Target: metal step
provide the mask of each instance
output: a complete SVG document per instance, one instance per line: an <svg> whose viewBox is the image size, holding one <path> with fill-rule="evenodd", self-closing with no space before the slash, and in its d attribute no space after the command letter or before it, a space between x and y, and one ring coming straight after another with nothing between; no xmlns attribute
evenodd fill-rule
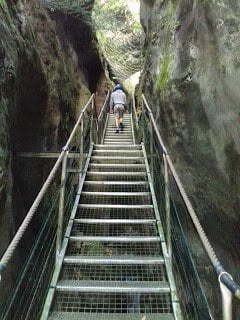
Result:
<svg viewBox="0 0 240 320"><path fill-rule="evenodd" d="M98 172L88 171L87 173L88 175L103 176L110 176L108 175L115 176L138 176L136 177L142 176L146 176L146 172L124 172L126 171L122 172Z"/></svg>
<svg viewBox="0 0 240 320"><path fill-rule="evenodd" d="M125 132L127 131L120 131L119 136L125 137L125 136L133 138L132 137L132 133L131 131ZM118 136L115 132L110 132L106 131L105 137L112 136L110 137L114 137Z"/></svg>
<svg viewBox="0 0 240 320"><path fill-rule="evenodd" d="M112 172L110 171L106 172L102 172L88 171L87 174L87 180L104 180L113 181L115 180L120 181L118 180L127 181L132 181L136 180L138 181L140 180L147 181L147 174L148 173L139 171L137 172Z"/></svg>
<svg viewBox="0 0 240 320"><path fill-rule="evenodd" d="M128 157L118 156L92 156L91 159L91 163L130 163L139 164L144 163L144 157L138 156L140 157L134 157L126 156Z"/></svg>
<svg viewBox="0 0 240 320"><path fill-rule="evenodd" d="M127 134L132 135L132 130L130 129L123 129L125 130L119 132L122 134ZM116 130L117 129L107 129L106 132L106 134L115 134Z"/></svg>
<svg viewBox="0 0 240 320"><path fill-rule="evenodd" d="M104 140L117 140L115 139L122 140L131 140L131 142L133 138L132 135L128 135L128 134L126 135L121 133L121 136L120 134L116 135L118 134L109 134L105 135Z"/></svg>
<svg viewBox="0 0 240 320"><path fill-rule="evenodd" d="M152 194L149 192L88 192L84 191L80 194L83 195L92 196L96 197L97 196L114 197L123 197L121 196L130 197L141 197L148 196L148 197Z"/></svg>
<svg viewBox="0 0 240 320"><path fill-rule="evenodd" d="M127 257L132 259L136 257L144 256L149 257L157 256L158 257L162 255L162 251L161 244L159 240L155 241L142 242L138 241L128 241L125 236L126 241L122 242L116 241L112 241L105 237L100 239L105 241L99 241L100 238L98 237L97 241L91 241L91 238L87 239L85 237L82 241L79 237L71 240L68 245L67 252L67 256L86 256L93 257L91 256L100 257L104 255L107 257L121 256L125 255Z"/></svg>
<svg viewBox="0 0 240 320"><path fill-rule="evenodd" d="M142 156L143 154L141 150L110 150L104 149L106 150L93 150L93 156L97 156L104 155L104 154L109 157L116 155L115 156L121 155L122 157L123 155L123 153L125 157L130 156Z"/></svg>
<svg viewBox="0 0 240 320"><path fill-rule="evenodd" d="M141 219L74 219L74 222L78 223L95 224L151 224L155 223L155 220Z"/></svg>
<svg viewBox="0 0 240 320"><path fill-rule="evenodd" d="M106 147L108 149L114 149L116 147L117 150L119 150L123 148L123 150L130 149L138 150L142 150L142 146L140 145L135 145L133 144L129 146L121 145L123 146L119 145L114 145L108 146L104 144L101 145L97 144L98 145L94 145L94 149L105 149L106 151Z"/></svg>
<svg viewBox="0 0 240 320"><path fill-rule="evenodd" d="M132 137L122 135L118 134L117 134L114 136L108 137L110 136L105 136L104 141L113 141L113 142L117 140L119 141L119 140L124 142L125 140L125 142L128 141L132 141Z"/></svg>
<svg viewBox="0 0 240 320"><path fill-rule="evenodd" d="M133 181L135 182L129 181L85 181L84 184L87 185L111 185L109 186L118 185L124 186L135 185L142 185L147 186L148 184L148 182L140 181Z"/></svg>
<svg viewBox="0 0 240 320"><path fill-rule="evenodd" d="M139 206L134 205L128 206L130 205L101 205L91 204L93 205L85 204L80 204L78 209L76 218L83 218L106 219L154 219L155 217L154 213L153 206L149 205L143 205Z"/></svg>
<svg viewBox="0 0 240 320"><path fill-rule="evenodd" d="M116 141L112 142L102 141L106 144L105 145L111 146L109 145L115 144L113 145L119 144L120 145L125 144L127 146L132 145L133 141L129 142L121 141Z"/></svg>
<svg viewBox="0 0 240 320"><path fill-rule="evenodd" d="M93 191L82 191L81 196L80 203L99 204L110 204L133 205L152 204L151 192L125 192Z"/></svg>
<svg viewBox="0 0 240 320"><path fill-rule="evenodd" d="M131 281L126 282L120 281L80 281L62 280L57 283L56 289L57 291L83 292L99 292L104 293L102 292L113 293L169 293L170 289L167 282L159 282L161 281L153 282L143 281L139 282Z"/></svg>
<svg viewBox="0 0 240 320"><path fill-rule="evenodd" d="M112 314L104 313L100 313L102 311L99 311L99 313L81 313L77 312L78 313L70 312L53 312L50 316L49 320L99 320L173 320L175 319L173 315L171 314L153 313L155 314L146 313L148 314L140 313L142 314L132 313L129 314L125 313L110 313Z"/></svg>
<svg viewBox="0 0 240 320"><path fill-rule="evenodd" d="M148 183L149 182L143 181L85 181L84 185L83 186L83 191L105 191L120 192L124 191L125 192L148 192L150 189Z"/></svg>
<svg viewBox="0 0 240 320"><path fill-rule="evenodd" d="M101 209L99 208L110 209L108 208L115 209L130 209L134 210L139 209L153 209L153 206L151 205L118 205L100 204L102 205L94 204L79 204L78 207L81 208L96 208Z"/></svg>
<svg viewBox="0 0 240 320"><path fill-rule="evenodd" d="M142 237L146 238L158 236L158 232L157 228L156 223L141 223L143 222L133 223L128 222L126 223L116 222L114 223L111 221L107 223L103 223L103 221L93 222L86 221L84 222L80 222L75 218L74 223L72 228L71 237L102 237L107 238L105 237L117 239L130 238L134 235L134 238L138 238Z"/></svg>
<svg viewBox="0 0 240 320"><path fill-rule="evenodd" d="M97 257L81 256L66 256L64 259L64 263L71 264L122 264L126 265L131 264L129 265L148 264L164 264L164 258L161 256L151 257L139 256L132 258L128 256L101 256Z"/></svg>
<svg viewBox="0 0 240 320"><path fill-rule="evenodd" d="M90 163L89 166L90 169L97 168L110 168L127 169L131 168L140 169L145 169L145 165L143 164L126 164L118 163L112 164L110 163L104 164Z"/></svg>
<svg viewBox="0 0 240 320"><path fill-rule="evenodd" d="M70 241L83 241L102 242L117 242L119 243L126 242L130 243L131 242L137 243L142 242L159 242L161 241L160 237L156 236L154 237L148 236L150 237L136 237L126 236L122 237L118 236L117 237L111 236L72 236L68 239L70 239Z"/></svg>

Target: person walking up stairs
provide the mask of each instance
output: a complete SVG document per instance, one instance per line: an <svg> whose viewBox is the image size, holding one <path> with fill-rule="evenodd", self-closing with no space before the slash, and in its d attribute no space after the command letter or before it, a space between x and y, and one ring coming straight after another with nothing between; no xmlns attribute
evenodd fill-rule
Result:
<svg viewBox="0 0 240 320"><path fill-rule="evenodd" d="M123 88L121 84L117 84L114 89L113 93L111 94L110 105L110 110L115 114L116 132L117 133L119 133L119 130L123 131L123 115L125 110L126 104L126 95L123 91Z"/></svg>

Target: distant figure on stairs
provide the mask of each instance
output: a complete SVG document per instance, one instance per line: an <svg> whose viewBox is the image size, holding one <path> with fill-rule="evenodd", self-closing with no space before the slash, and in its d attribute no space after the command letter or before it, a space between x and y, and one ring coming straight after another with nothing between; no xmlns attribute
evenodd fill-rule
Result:
<svg viewBox="0 0 240 320"><path fill-rule="evenodd" d="M119 130L123 131L123 116L127 102L126 95L123 91L123 88L121 84L117 84L114 89L112 95L111 93L110 106L110 112L114 112L115 116L116 128L116 133L119 133Z"/></svg>

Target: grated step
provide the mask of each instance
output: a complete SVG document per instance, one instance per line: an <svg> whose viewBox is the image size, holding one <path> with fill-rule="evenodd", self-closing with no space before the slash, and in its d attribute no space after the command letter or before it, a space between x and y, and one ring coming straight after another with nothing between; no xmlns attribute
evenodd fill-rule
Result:
<svg viewBox="0 0 240 320"><path fill-rule="evenodd" d="M81 218L104 219L155 219L154 211L152 206L129 206L111 205L113 206L107 205L98 205L80 204L75 218Z"/></svg>
<svg viewBox="0 0 240 320"><path fill-rule="evenodd" d="M98 313L97 315L89 313L90 314L84 313L57 312L53 312L50 316L49 320L94 320L106 320L174 320L174 316L172 315L168 315L159 313L151 314L147 313L145 317L144 314L133 314L135 313L127 314L122 313L124 314L119 313L119 314L114 313L110 314L105 313L107 314Z"/></svg>
<svg viewBox="0 0 240 320"><path fill-rule="evenodd" d="M107 224L151 224L156 222L155 220L139 219L132 220L128 219L74 219L74 222L81 223L98 224L102 223Z"/></svg>
<svg viewBox="0 0 240 320"><path fill-rule="evenodd" d="M123 191L128 192L146 192L150 191L148 183L144 181L85 181L83 187L83 191L103 191L108 192L106 191L119 192Z"/></svg>
<svg viewBox="0 0 240 320"><path fill-rule="evenodd" d="M144 164L128 164L116 163L114 164L110 163L100 164L94 163L90 163L89 165L89 169L92 171L98 171L96 172L102 171L100 172L109 171L113 172L116 171L122 171L124 170L126 172L144 171L146 168Z"/></svg>
<svg viewBox="0 0 240 320"><path fill-rule="evenodd" d="M121 171L117 172L105 171L107 172L88 171L86 177L87 180L91 180L97 181L102 180L113 181L117 180L116 181L122 180L120 181L147 181L147 173L142 171L134 172L125 172Z"/></svg>
<svg viewBox="0 0 240 320"><path fill-rule="evenodd" d="M114 149L116 147L117 150L120 150L120 148L123 149L121 148L125 149L128 148L126 149L131 149L142 150L142 146L140 145L132 145L128 146L122 145L123 146L119 145L115 145L107 146L105 144L103 145L94 145L94 149Z"/></svg>
<svg viewBox="0 0 240 320"><path fill-rule="evenodd" d="M83 264L73 263L65 263L65 261L61 271L60 280L93 281L122 281L123 283L135 281L156 282L156 281L163 282L167 283L167 277L165 268L164 264L125 264L121 263L115 264L111 263L105 264L100 264L87 263Z"/></svg>
<svg viewBox="0 0 240 320"><path fill-rule="evenodd" d="M105 154L105 156L109 156L108 157L121 155L122 156L124 155L125 157L130 156L143 156L143 155L142 151L138 150L110 150L104 149L106 150L93 150L93 156L100 156Z"/></svg>
<svg viewBox="0 0 240 320"><path fill-rule="evenodd" d="M52 312L78 313L78 320L82 319L82 315L91 315L97 319L101 316L103 320L107 316L111 316L112 320L121 315L125 318L127 316L131 317L135 315L139 317L138 320L143 320L144 315L146 315L146 320L149 320L149 317L152 313L153 315L160 314L159 320L162 320L161 315L170 315L172 312L170 293L138 293L134 296L133 293L126 293L122 292L118 293L96 292L96 293L91 292L87 293L79 292L65 292L59 291L55 296L53 308Z"/></svg>
<svg viewBox="0 0 240 320"><path fill-rule="evenodd" d="M80 203L89 204L104 204L115 205L113 204L120 205L141 205L152 204L152 202L151 193L147 192L99 192L83 191L81 194Z"/></svg>
<svg viewBox="0 0 240 320"><path fill-rule="evenodd" d="M110 257L121 256L125 255L129 258L134 258L142 256L149 257L158 257L162 255L161 243L159 241L149 242L141 242L137 241L133 242L126 241L122 242L112 241L105 241L105 237L103 241L85 241L73 240L69 242L67 250L67 256L76 256L103 257L101 256Z"/></svg>
<svg viewBox="0 0 240 320"><path fill-rule="evenodd" d="M102 237L112 239L115 241L125 241L122 239L127 239L127 241L131 241L132 238L136 239L136 236L138 239L147 238L152 238L157 236L158 234L155 222L153 223L145 223L141 222L135 223L130 223L130 220L126 223L114 223L111 221L107 223L100 222L80 222L76 219L74 222L71 235L71 238L80 237L96 237L94 238Z"/></svg>
<svg viewBox="0 0 240 320"><path fill-rule="evenodd" d="M145 160L144 161L144 157L132 157L114 156L92 156L91 159L91 163L121 163L138 164L144 164Z"/></svg>
<svg viewBox="0 0 240 320"><path fill-rule="evenodd" d="M140 281L142 282L134 281L128 281L124 282L120 281L92 281L64 280L60 280L56 287L57 291L84 292L92 292L121 293L125 292L126 293L169 293L170 291L169 285L167 282L153 281Z"/></svg>
<svg viewBox="0 0 240 320"><path fill-rule="evenodd" d="M130 257L125 255L123 256L101 256L97 257L91 256L93 257L85 256L66 256L64 259L64 263L71 264L116 264L121 264L125 265L130 264L138 264L142 265L149 264L164 264L164 258L161 256L152 256L154 257L149 256L149 257L142 256Z"/></svg>
<svg viewBox="0 0 240 320"><path fill-rule="evenodd" d="M151 205L111 205L105 204L100 205L96 204L79 204L78 208L96 208L113 209L134 209L132 210L139 209L153 209L153 206Z"/></svg>
<svg viewBox="0 0 240 320"><path fill-rule="evenodd" d="M138 243L136 242L159 242L161 241L160 237L156 236L133 236L135 237L129 236L84 236L72 236L68 239L70 239L70 241L76 241L80 242L82 241L101 242L116 242L120 243L125 242L131 243L130 242Z"/></svg>

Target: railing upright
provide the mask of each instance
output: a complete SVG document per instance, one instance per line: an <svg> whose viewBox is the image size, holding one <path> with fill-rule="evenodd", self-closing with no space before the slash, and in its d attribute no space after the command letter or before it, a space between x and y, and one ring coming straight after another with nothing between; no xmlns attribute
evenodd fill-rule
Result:
<svg viewBox="0 0 240 320"><path fill-rule="evenodd" d="M81 119L80 126L80 167L79 165L80 174L82 175L84 159L84 123L83 119Z"/></svg>
<svg viewBox="0 0 240 320"><path fill-rule="evenodd" d="M232 320L233 307L232 306L233 295L231 291L222 283L221 278L221 276L224 274L220 274L218 279L220 287L221 294L222 300L223 319L224 320ZM227 274L231 279L232 279L231 275Z"/></svg>
<svg viewBox="0 0 240 320"><path fill-rule="evenodd" d="M93 131L94 125L94 99L92 99L91 106L91 119L90 134L90 143L92 144L94 141Z"/></svg>
<svg viewBox="0 0 240 320"><path fill-rule="evenodd" d="M163 152L164 168L164 172L165 192L165 202L166 222L166 235L167 247L168 255L171 262L172 260L172 246L171 227L171 218L170 201L170 197L169 180L168 165L166 157L166 156Z"/></svg>
<svg viewBox="0 0 240 320"><path fill-rule="evenodd" d="M61 251L62 246L63 232L64 208L65 193L66 185L67 163L68 159L68 155L69 151L68 150L64 150L64 156L62 164L61 182L60 193L59 206L58 219L57 232L56 251L56 264Z"/></svg>

